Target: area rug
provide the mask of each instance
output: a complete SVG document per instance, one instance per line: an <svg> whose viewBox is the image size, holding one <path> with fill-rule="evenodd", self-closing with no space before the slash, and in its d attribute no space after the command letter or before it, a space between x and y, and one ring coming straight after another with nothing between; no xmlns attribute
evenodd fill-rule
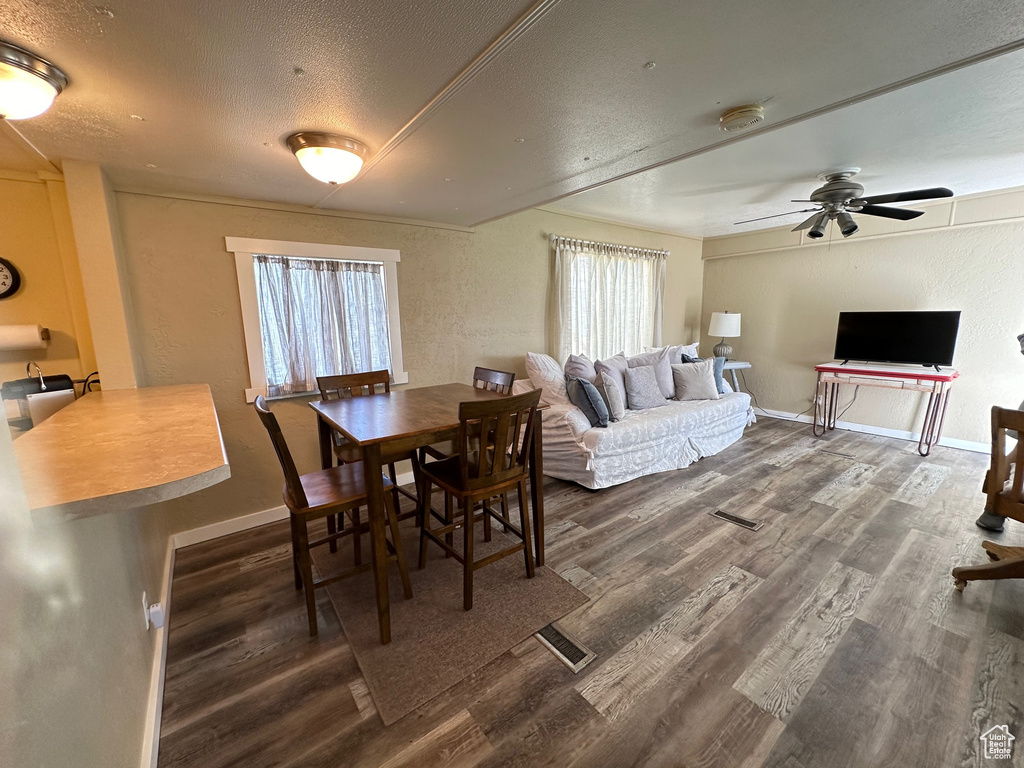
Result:
<svg viewBox="0 0 1024 768"><path fill-rule="evenodd" d="M384 724L391 724L480 669L545 626L587 602L589 598L547 567L537 568L534 579L527 579L522 554L512 555L476 571L474 578L474 607L468 612L462 608L462 567L452 558L446 559L438 546L431 544L425 570L417 570L418 531L409 521L402 523L402 535L414 596L404 600L396 563L389 564L392 642L385 646L380 644L371 570L330 585L326 588ZM312 550L314 563L321 577L327 577L352 564L352 542L348 537L340 542L339 551L332 555L325 545ZM477 560L492 551L513 545L514 540L495 529L490 543L482 542L482 526L478 524L474 547ZM370 558L369 536L363 536L364 563ZM458 549L461 532L455 536Z"/></svg>

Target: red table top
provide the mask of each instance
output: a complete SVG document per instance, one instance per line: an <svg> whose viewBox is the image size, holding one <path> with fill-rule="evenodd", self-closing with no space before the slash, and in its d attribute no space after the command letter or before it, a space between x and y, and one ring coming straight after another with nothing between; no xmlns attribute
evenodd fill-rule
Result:
<svg viewBox="0 0 1024 768"><path fill-rule="evenodd" d="M949 368L938 372L930 368L922 368L918 370L905 366L858 364L844 364L837 362L817 364L814 369L818 372L881 377L881 378L908 379L930 381L952 382L961 374L955 369Z"/></svg>

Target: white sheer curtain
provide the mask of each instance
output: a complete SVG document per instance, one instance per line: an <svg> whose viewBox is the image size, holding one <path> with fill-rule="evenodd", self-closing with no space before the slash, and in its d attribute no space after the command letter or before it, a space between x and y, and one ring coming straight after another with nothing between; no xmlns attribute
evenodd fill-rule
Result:
<svg viewBox="0 0 1024 768"><path fill-rule="evenodd" d="M391 359L383 264L377 263L286 257L256 254L254 262L267 381L268 396L316 391L316 375L344 374L391 368Z"/></svg>
<svg viewBox="0 0 1024 768"><path fill-rule="evenodd" d="M558 349L561 363L571 354L585 354L594 360L624 352L628 355L640 353L645 346L660 346L667 251L657 251L557 237L553 237L556 270Z"/></svg>

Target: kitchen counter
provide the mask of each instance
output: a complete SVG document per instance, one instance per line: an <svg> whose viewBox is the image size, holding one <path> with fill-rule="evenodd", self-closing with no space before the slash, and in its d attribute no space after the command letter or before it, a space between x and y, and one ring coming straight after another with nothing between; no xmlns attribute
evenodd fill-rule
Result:
<svg viewBox="0 0 1024 768"><path fill-rule="evenodd" d="M21 436L13 444L31 510L61 511L70 517L81 517L142 506L186 495L228 479L230 471L209 386L197 384L88 393Z"/></svg>

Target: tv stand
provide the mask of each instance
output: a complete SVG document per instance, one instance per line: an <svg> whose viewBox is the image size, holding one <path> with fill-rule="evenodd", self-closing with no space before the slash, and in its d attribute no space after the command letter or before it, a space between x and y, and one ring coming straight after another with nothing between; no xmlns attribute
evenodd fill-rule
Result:
<svg viewBox="0 0 1024 768"><path fill-rule="evenodd" d="M814 406L813 433L818 437L837 427L839 390L841 385L865 386L928 393L928 400L918 446L920 456L928 456L932 446L939 441L953 381L960 376L954 368L942 371L935 364L936 371L916 373L913 368L891 365L857 365L853 367L844 367L849 360L842 363L825 363L815 366L817 381Z"/></svg>

